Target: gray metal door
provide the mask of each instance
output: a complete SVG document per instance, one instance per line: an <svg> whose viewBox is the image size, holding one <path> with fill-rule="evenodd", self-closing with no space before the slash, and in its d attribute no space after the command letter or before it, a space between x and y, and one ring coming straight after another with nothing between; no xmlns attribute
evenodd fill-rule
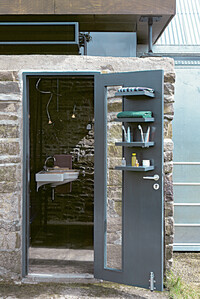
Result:
<svg viewBox="0 0 200 299"><path fill-rule="evenodd" d="M95 259L94 274L96 278L145 288L154 287L161 292L163 288L163 179L162 175L163 167L163 71L146 71L126 73L104 74L95 75L95 215L95 232L94 241ZM152 118L146 119L123 119L121 123L115 120L116 114L120 107L122 111L149 111L153 113ZM121 98L120 93L115 95L115 89L121 87L141 86L155 89L155 97L137 93L129 97L125 92ZM121 128L122 124L131 131L131 143L126 143L121 138L122 132ZM146 143L142 142L138 124L146 132L149 126L151 132L150 141ZM141 165L138 167L131 167L131 155L134 151ZM143 160L150 160L150 166L141 166ZM127 166L121 167L122 156L126 158Z"/></svg>

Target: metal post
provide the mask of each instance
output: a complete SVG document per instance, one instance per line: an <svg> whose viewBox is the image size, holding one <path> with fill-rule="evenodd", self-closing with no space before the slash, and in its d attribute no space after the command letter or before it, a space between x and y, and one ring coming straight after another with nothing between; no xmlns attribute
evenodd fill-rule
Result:
<svg viewBox="0 0 200 299"><path fill-rule="evenodd" d="M87 55L87 42L85 34L83 35L84 41L84 55L88 56Z"/></svg>
<svg viewBox="0 0 200 299"><path fill-rule="evenodd" d="M148 19L148 52L149 54L153 53L152 46L152 33L153 19L154 18L150 17Z"/></svg>

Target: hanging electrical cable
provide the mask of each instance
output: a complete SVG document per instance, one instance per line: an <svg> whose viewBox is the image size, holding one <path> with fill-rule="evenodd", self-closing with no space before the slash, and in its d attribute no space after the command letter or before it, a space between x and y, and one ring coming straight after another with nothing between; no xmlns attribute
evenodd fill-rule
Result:
<svg viewBox="0 0 200 299"><path fill-rule="evenodd" d="M36 87L35 85L37 91L43 94L50 94L50 97L46 106L46 111L48 119L48 124L52 124L53 123L51 118L49 110L49 106L53 97L53 95L56 95L57 97L57 102L58 100L58 96L63 96L57 93L55 93L51 91L46 91L39 89L39 85L41 80L41 78L39 78L36 83ZM58 85L58 81L57 79L57 83ZM57 89L58 91L58 87L57 85Z"/></svg>

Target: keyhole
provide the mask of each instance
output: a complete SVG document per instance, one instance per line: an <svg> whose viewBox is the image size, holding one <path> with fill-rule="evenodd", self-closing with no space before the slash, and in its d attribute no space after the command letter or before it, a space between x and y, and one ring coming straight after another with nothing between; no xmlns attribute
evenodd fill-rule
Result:
<svg viewBox="0 0 200 299"><path fill-rule="evenodd" d="M159 184L157 183L156 182L153 186L154 191L155 190L158 190L159 188Z"/></svg>

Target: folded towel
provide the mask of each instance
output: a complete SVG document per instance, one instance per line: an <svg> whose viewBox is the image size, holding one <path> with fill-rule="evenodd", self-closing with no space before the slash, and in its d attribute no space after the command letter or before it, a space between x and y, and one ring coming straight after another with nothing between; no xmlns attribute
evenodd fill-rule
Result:
<svg viewBox="0 0 200 299"><path fill-rule="evenodd" d="M125 111L121 112L117 114L117 118L151 118L152 116L152 112L150 111Z"/></svg>
<svg viewBox="0 0 200 299"><path fill-rule="evenodd" d="M124 87L119 89L118 88L118 92L126 92L141 91L147 91L151 93L154 93L155 92L154 89L146 87Z"/></svg>

